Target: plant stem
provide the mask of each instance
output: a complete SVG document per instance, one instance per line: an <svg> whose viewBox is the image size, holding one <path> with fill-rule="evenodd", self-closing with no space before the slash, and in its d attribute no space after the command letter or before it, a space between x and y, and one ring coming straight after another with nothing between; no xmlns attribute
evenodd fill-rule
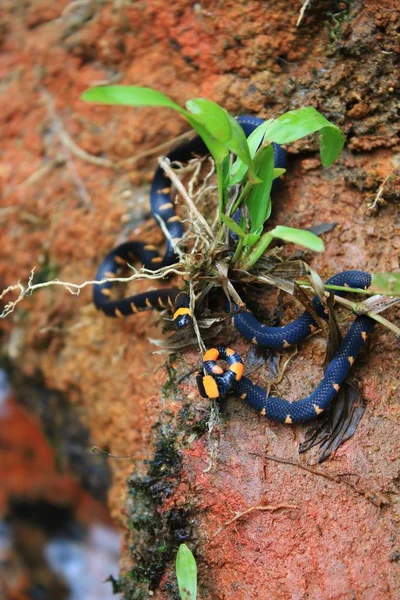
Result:
<svg viewBox="0 0 400 600"><path fill-rule="evenodd" d="M234 214L242 202L244 197L248 194L253 184L248 181L247 181L245 185L235 203L230 212L230 216L234 215Z"/></svg>
<svg viewBox="0 0 400 600"><path fill-rule="evenodd" d="M234 254L232 259L232 263L235 264L242 251L243 245L243 238L239 238L237 246Z"/></svg>
<svg viewBox="0 0 400 600"><path fill-rule="evenodd" d="M245 260L243 264L239 265L240 270L249 271L251 268L261 257L274 238L269 232L263 234L258 242Z"/></svg>
<svg viewBox="0 0 400 600"><path fill-rule="evenodd" d="M226 202L225 201L226 192L225 188L224 183L223 162L216 161L216 169L218 185L218 199L219 203L218 218L218 222L221 227L222 223L222 214L223 214Z"/></svg>
<svg viewBox="0 0 400 600"><path fill-rule="evenodd" d="M371 291L358 288L350 288L352 287L333 285L328 284L324 286L327 289L337 291L343 291L349 293L360 293L366 295L372 295L375 293ZM308 282L302 281L296 281L297 284L302 287L312 288Z"/></svg>

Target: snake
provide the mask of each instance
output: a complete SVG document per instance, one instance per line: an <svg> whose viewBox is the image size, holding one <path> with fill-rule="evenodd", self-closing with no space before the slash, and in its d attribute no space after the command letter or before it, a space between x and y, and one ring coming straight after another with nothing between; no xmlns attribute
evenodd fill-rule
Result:
<svg viewBox="0 0 400 600"><path fill-rule="evenodd" d="M203 356L203 374L198 373L196 379L200 396L211 399L222 398L230 393L237 396L265 417L287 424L304 422L315 418L331 405L374 325L374 320L364 315L359 315L355 319L327 368L321 382L309 396L294 402L275 396L268 395L267 391L244 376L244 364L238 353L224 346L209 349ZM158 226L167 232L165 243L165 252L162 257L155 245L139 241L127 241L117 246L106 255L96 272L96 280L102 281L93 288L93 301L95 306L107 316L121 318L147 310L171 309L176 330L192 325L193 315L188 294L176 287L152 290L117 299L112 297L112 280L123 267L138 262L151 271L174 264L177 260L175 245L183 236L183 225L172 201L170 180L160 166L156 169L150 188L150 200L151 212ZM236 313L232 320L234 326L244 338L260 346L281 350L297 344L312 334L319 328L310 312L304 311L302 315L291 323L282 327L270 327L259 322L249 309ZM199 135L171 150L167 157L170 162L185 162L194 157L208 154L208 149ZM353 270L336 274L325 283L333 285L366 289L370 286L371 277L368 273ZM238 116L237 120L247 137L264 121L254 116ZM275 169L286 167L286 151L277 144L273 143ZM327 318L326 310L317 296L312 301L318 317ZM228 364L228 369L224 371L217 360L225 360Z"/></svg>
<svg viewBox="0 0 400 600"><path fill-rule="evenodd" d="M291 401L268 394L266 390L243 375L244 368L242 359L234 350L221 346L209 349L203 356L203 367L205 375L197 374L197 383L201 396L212 399L221 398L231 393L243 400L263 416L276 421L288 424L305 422L313 419L329 408L340 389L359 353L365 344L375 323L373 319L365 315L359 315L355 319L325 371L323 379L309 396L296 401ZM243 336L261 346L272 348L286 348L303 340L319 328L311 315L306 311L296 320L284 327L269 327L258 322L250 312L247 311L234 317L235 325ZM334 275L325 283L333 285L366 289L371 285L371 275L362 271L351 270ZM327 319L327 314L317 295L313 300L314 307L319 317ZM228 364L228 368L225 372L216 361L225 360Z"/></svg>

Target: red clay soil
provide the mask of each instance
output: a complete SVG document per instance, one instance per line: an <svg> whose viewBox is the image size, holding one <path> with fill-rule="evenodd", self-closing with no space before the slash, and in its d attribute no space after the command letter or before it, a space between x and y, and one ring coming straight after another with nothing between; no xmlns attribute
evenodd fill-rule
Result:
<svg viewBox="0 0 400 600"><path fill-rule="evenodd" d="M146 185L156 164L154 157L117 169L114 164L169 140L186 129L186 124L169 111L102 107L85 104L78 98L87 87L104 82L153 86L181 102L199 95L215 100L234 113L271 117L304 105L313 105L347 133L347 148L331 169L320 168L315 138L290 146L290 167L272 223L304 228L322 222L337 222L337 226L324 236L325 253L306 257L323 278L344 269L361 268L370 272L399 270L400 229L398 180L394 172L385 185L378 210L368 210L382 183L399 161L398 65L400 52L399 14L396 0L310 3L299 27L295 28L302 3L236 0L231 2L95 1L33 0L22 3L4 0L0 9L1 145L0 181L3 198L1 206L0 287L27 281L33 266L42 280L57 278L76 283L92 279L102 256L128 235L160 243L162 238L153 222L140 220L148 209ZM163 358L153 354L148 338L161 337L156 315L148 313L123 321L106 319L92 306L89 288L76 297L54 286L26 298L1 324L3 334L2 352L26 375L40 373L47 386L63 391L91 430L93 443L117 455L134 455L134 460L113 460L114 479L109 498L112 514L125 532L136 511L135 497L127 493L126 477L144 475L147 468L142 459L153 459L154 448L169 436L177 454L162 491L148 488L155 498L152 514L173 547L150 586L134 572L120 583L128 598L176 598L172 558L182 538L195 550L199 572L199 599L274 600L393 600L399 597L399 424L398 341L394 334L377 325L368 351L354 371L369 406L355 435L315 472L271 461L266 454L297 460L297 449L305 428L268 423L237 400L229 400L210 439L197 426L209 413L208 403L198 397L193 375L160 391L167 378ZM311 392L322 371L325 338L318 336L301 346L277 391L292 399ZM145 538L127 533L121 564L123 573L146 560ZM199 353L192 351L179 356L171 368L179 377L198 365ZM224 527L237 513L259 505L288 506L274 511L254 510ZM186 514L185 534L180 537L170 515ZM302 464L316 464L317 451L301 458ZM393 310L385 316L399 325L399 311ZM190 412L186 432L182 408ZM238 340L237 347L245 355L249 348ZM152 543L159 549L155 533Z"/></svg>

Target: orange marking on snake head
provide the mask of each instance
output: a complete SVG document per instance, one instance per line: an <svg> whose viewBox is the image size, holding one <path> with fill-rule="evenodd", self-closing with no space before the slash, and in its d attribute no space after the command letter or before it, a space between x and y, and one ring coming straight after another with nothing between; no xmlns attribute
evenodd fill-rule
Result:
<svg viewBox="0 0 400 600"><path fill-rule="evenodd" d="M291 416L288 414L285 419L284 423L287 424L292 424L293 422Z"/></svg>

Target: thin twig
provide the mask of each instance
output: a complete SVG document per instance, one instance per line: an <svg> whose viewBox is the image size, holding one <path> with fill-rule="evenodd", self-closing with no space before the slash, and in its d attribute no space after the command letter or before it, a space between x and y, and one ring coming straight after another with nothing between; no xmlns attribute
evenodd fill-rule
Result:
<svg viewBox="0 0 400 600"><path fill-rule="evenodd" d="M366 212L374 210L376 206L379 202L383 194L385 185L395 172L400 166L400 162L398 162L386 177L382 183L379 187L377 193L373 202L367 207Z"/></svg>
<svg viewBox="0 0 400 600"><path fill-rule="evenodd" d="M165 237L165 238L169 240L176 254L178 254L179 258L182 259L184 255L184 254L180 249L178 244L182 241L183 238L179 238L178 240L172 238L172 237L163 219L156 213L154 213L154 217L156 218L157 222Z"/></svg>
<svg viewBox="0 0 400 600"><path fill-rule="evenodd" d="M253 506L247 509L242 512L238 513L231 519L225 522L213 535L210 541L214 540L217 535L227 527L249 513L256 511L268 511L273 512L278 510L287 509L298 509L298 506L294 505L286 504L279 504L277 505L259 505Z"/></svg>
<svg viewBox="0 0 400 600"><path fill-rule="evenodd" d="M206 352L206 347L203 341L197 321L194 310L196 299L194 288L192 280L190 280L189 283L190 307L192 311L192 318L193 326L197 339L199 349L202 355Z"/></svg>
<svg viewBox="0 0 400 600"><path fill-rule="evenodd" d="M265 458L279 463L298 467L311 473L329 480L335 483L343 483L354 490L358 494L366 498L370 502L376 506L379 507L387 501L383 498L375 499L374 494L359 489L357 485L347 480L343 479L341 475L332 475L324 470L315 468L297 461L264 453Z"/></svg>
<svg viewBox="0 0 400 600"><path fill-rule="evenodd" d="M42 89L42 96L46 105L48 112L56 126L57 133L63 145L69 149L74 155L83 160L97 166L108 168L116 169L116 164L111 161L111 160L91 155L78 146L72 139L67 132L64 127L61 119L55 110L54 101L48 92Z"/></svg>
<svg viewBox="0 0 400 600"><path fill-rule="evenodd" d="M193 133L192 131L188 131L178 136L173 139L143 152L132 157L120 161L115 165L119 168L126 168L131 167L135 163L145 158L158 154L158 155L162 154L171 147L189 139Z"/></svg>
<svg viewBox="0 0 400 600"><path fill-rule="evenodd" d="M299 15L296 25L298 28L303 18L305 11L310 3L311 0L304 0Z"/></svg>
<svg viewBox="0 0 400 600"><path fill-rule="evenodd" d="M214 236L212 230L203 216L198 210L192 199L190 197L185 188L170 165L170 161L166 157L159 159L159 163L161 167L172 182L175 186L178 192L182 197L186 203L189 209L195 216L198 221L201 222L205 230L212 240Z"/></svg>

